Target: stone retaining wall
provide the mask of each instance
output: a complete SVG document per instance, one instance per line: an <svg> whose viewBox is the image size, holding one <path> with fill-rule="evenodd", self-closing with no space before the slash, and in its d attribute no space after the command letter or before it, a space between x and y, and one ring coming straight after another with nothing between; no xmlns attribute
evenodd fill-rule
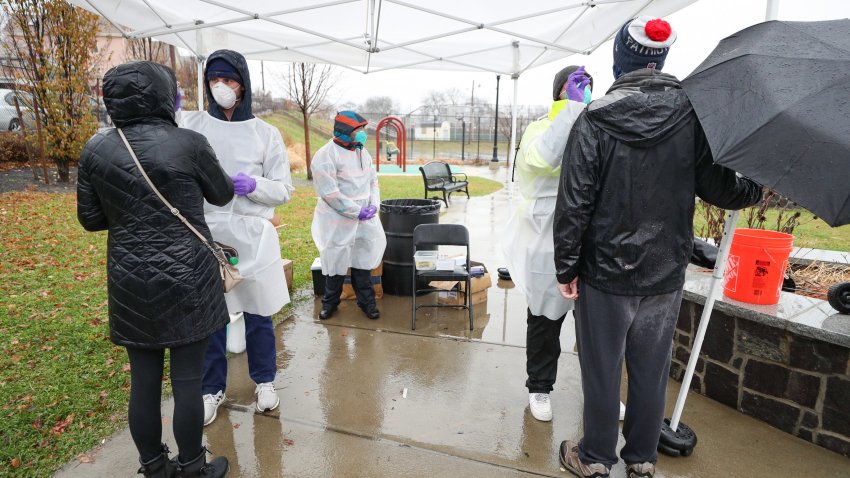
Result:
<svg viewBox="0 0 850 478"><path fill-rule="evenodd" d="M850 348L802 336L789 331L743 318L732 316L714 309L691 386L695 391L794 435L846 456L850 456ZM674 340L673 357L670 376L678 381L682 380L702 311L703 305L686 299L682 303Z"/></svg>

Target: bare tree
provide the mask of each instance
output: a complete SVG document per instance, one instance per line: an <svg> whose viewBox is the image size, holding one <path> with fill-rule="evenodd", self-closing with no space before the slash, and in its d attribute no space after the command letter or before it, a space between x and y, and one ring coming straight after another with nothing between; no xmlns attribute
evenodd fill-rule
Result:
<svg viewBox="0 0 850 478"><path fill-rule="evenodd" d="M96 130L97 122L90 90L94 74L93 70L98 22L97 16L61 0L3 0L3 9L9 20L10 39L5 46L10 55L18 59L20 66L15 72L32 94L35 108L47 134L47 153L56 163L59 180L66 183L69 179L69 164L77 159L85 143Z"/></svg>
<svg viewBox="0 0 850 478"><path fill-rule="evenodd" d="M466 98L466 94L457 87L451 87L444 90L443 93L446 104L456 105L460 105L467 104Z"/></svg>
<svg viewBox="0 0 850 478"><path fill-rule="evenodd" d="M162 42L156 41L151 38L142 38L140 39L134 39L126 42L125 49L126 56L128 60L145 60L168 65L170 56L169 45Z"/></svg>
<svg viewBox="0 0 850 478"><path fill-rule="evenodd" d="M440 90L430 90L426 95L426 96L422 98L421 103L424 108L421 109L429 114L434 110L439 108L439 107L448 103L447 99L444 91Z"/></svg>
<svg viewBox="0 0 850 478"><path fill-rule="evenodd" d="M179 86L182 92L181 104L183 110L192 110L197 109L198 102L197 73L197 63L194 57L180 57L176 59L176 68L174 72ZM200 95L204 95L203 90Z"/></svg>
<svg viewBox="0 0 850 478"><path fill-rule="evenodd" d="M361 113L368 113L383 117L399 112L399 108L396 102L390 96L376 96L368 98L360 107L359 110Z"/></svg>
<svg viewBox="0 0 850 478"><path fill-rule="evenodd" d="M287 95L297 106L302 113L305 139L305 155L308 180L312 180L311 163L310 129L309 124L310 117L323 106L325 99L336 76L332 67L328 65L320 65L309 63L292 63L284 75L285 85Z"/></svg>
<svg viewBox="0 0 850 478"><path fill-rule="evenodd" d="M436 108L440 108L446 105L452 105L454 106L467 104L465 93L459 89L454 87L441 90L432 90L427 93L425 97L421 100L421 104L425 106L427 111L432 111Z"/></svg>

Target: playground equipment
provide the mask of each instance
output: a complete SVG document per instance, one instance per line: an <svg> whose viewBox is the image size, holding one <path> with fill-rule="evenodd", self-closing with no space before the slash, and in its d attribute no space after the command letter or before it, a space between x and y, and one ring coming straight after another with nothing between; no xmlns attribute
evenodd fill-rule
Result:
<svg viewBox="0 0 850 478"><path fill-rule="evenodd" d="M394 128L396 132L397 142L397 147L395 148L396 160L396 165L401 168L403 172L406 172L406 129L402 120L395 116L387 116L379 121L376 127L375 142L376 140L376 170L380 172L381 138L381 130L386 126ZM390 154L389 141L388 143L387 154L389 159L392 159Z"/></svg>

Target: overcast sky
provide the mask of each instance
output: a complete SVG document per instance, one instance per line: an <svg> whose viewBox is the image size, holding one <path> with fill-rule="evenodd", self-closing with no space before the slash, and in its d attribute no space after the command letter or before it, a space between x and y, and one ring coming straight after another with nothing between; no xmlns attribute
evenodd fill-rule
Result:
<svg viewBox="0 0 850 478"><path fill-rule="evenodd" d="M667 58L664 71L683 79L709 54L721 39L748 26L765 20L767 0L700 0L695 3L666 18L678 33L678 38ZM494 74L426 70L394 70L365 75L339 69L339 82L328 99L338 105L349 101L359 105L372 96L390 96L402 107L401 114L418 107L429 90L441 90L454 87L470 95L474 83L476 102L479 98L493 103L496 92L496 80ZM594 76L594 98L601 96L613 82L612 67L612 45L609 40L590 55L576 55L529 70L519 78L518 103L526 105L548 105L551 97L552 79L557 71L569 64L586 65L586 69ZM779 0L779 19L807 21L850 18L850 0ZM264 62L266 89L272 91L275 96L284 96L278 79L285 63ZM502 76L500 90L500 104L510 104L513 97L513 85L510 78ZM251 73L255 88L260 86L260 62L250 61Z"/></svg>

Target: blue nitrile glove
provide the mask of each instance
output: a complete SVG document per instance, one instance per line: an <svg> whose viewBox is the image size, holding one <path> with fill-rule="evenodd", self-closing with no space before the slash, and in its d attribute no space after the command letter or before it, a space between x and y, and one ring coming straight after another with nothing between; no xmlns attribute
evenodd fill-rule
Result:
<svg viewBox="0 0 850 478"><path fill-rule="evenodd" d="M585 87L589 85L590 81L585 72L584 66L582 66L568 76L566 93L567 99L578 102L585 102Z"/></svg>
<svg viewBox="0 0 850 478"><path fill-rule="evenodd" d="M239 196L244 196L252 192L256 189L256 180L243 172L240 172L231 177L234 187L234 193Z"/></svg>

